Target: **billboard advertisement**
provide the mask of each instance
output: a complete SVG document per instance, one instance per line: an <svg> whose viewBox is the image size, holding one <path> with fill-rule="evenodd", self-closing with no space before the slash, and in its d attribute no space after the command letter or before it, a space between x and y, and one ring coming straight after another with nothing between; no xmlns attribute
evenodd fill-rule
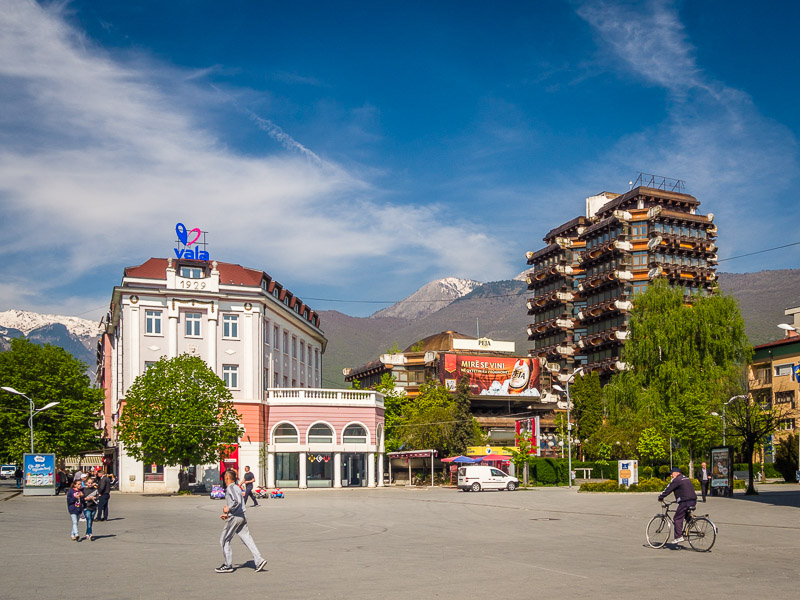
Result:
<svg viewBox="0 0 800 600"><path fill-rule="evenodd" d="M733 488L733 447L719 447L711 449L711 484L712 493L724 495L731 495Z"/></svg>
<svg viewBox="0 0 800 600"><path fill-rule="evenodd" d="M24 458L23 475L24 495L55 495L55 455L47 453L31 454L25 453Z"/></svg>
<svg viewBox="0 0 800 600"><path fill-rule="evenodd" d="M538 396L539 380L539 359L526 357L469 355L454 353L444 353L443 358L440 362L440 380L449 390L454 390L458 381L463 377L467 378L472 395L525 396Z"/></svg>

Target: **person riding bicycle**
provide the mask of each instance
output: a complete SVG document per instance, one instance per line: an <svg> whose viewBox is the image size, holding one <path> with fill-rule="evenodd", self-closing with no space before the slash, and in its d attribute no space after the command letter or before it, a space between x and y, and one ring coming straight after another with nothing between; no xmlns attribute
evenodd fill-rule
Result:
<svg viewBox="0 0 800 600"><path fill-rule="evenodd" d="M679 468L671 468L670 473L672 480L658 497L660 502L671 493L674 493L678 505L673 519L674 525L674 543L683 542L683 524L686 513L690 510L695 508L697 500L697 496L691 479L683 475Z"/></svg>

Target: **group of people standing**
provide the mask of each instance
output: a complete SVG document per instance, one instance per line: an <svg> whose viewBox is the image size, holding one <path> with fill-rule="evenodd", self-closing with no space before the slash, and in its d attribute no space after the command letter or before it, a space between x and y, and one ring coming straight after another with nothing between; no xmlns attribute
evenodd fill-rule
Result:
<svg viewBox="0 0 800 600"><path fill-rule="evenodd" d="M85 540L93 541L93 522L108 520L108 505L110 497L111 483L109 476L104 473L98 473L96 478L78 470L75 475L71 486L67 492L67 507L72 522L71 539L78 542L82 539L79 533L79 522L85 520L86 525Z"/></svg>

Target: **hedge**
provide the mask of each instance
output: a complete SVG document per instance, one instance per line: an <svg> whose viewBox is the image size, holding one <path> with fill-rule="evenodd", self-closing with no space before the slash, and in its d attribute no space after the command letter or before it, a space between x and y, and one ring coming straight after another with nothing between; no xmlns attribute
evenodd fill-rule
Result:
<svg viewBox="0 0 800 600"><path fill-rule="evenodd" d="M582 483L578 490L581 492L614 492L618 493L637 492L660 492L664 490L666 486L665 481L657 478L642 480L637 484L633 484L628 487L618 485L617 480L610 480L596 483L590 482ZM746 489L746 482L738 480L734 480L734 489ZM700 482L696 479L692 479L694 489L700 491Z"/></svg>

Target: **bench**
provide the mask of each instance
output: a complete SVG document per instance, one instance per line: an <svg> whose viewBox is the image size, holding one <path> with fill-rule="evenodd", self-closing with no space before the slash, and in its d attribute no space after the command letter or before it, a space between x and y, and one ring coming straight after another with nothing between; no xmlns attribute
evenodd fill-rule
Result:
<svg viewBox="0 0 800 600"><path fill-rule="evenodd" d="M734 480L740 480L747 481L749 477L749 471L734 471ZM761 482L761 473L755 470L754 475L754 481Z"/></svg>

